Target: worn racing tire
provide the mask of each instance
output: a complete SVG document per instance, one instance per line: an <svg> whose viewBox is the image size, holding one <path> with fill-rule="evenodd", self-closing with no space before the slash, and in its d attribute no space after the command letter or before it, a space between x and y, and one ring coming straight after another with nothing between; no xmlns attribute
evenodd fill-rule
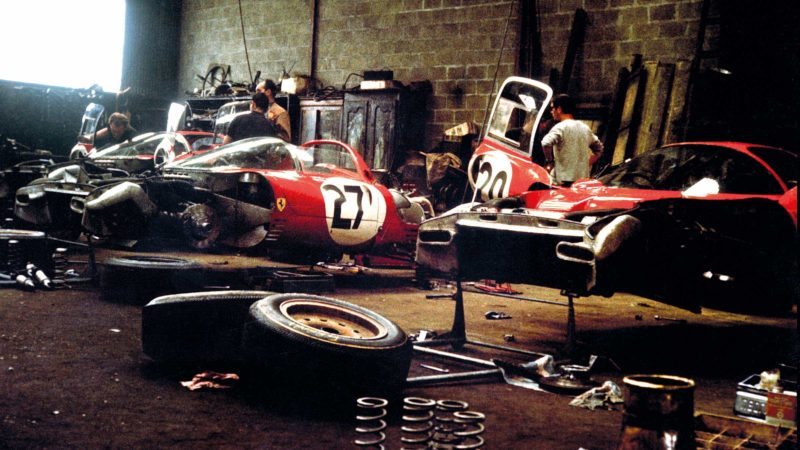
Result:
<svg viewBox="0 0 800 450"><path fill-rule="evenodd" d="M243 335L243 348L249 361L284 380L309 386L335 396L383 396L389 398L398 398L408 373L412 350L411 343L404 331L388 319L368 309L336 299L313 295L295 293L274 295L255 302L250 309L251 322L246 325Z"/></svg>
<svg viewBox="0 0 800 450"><path fill-rule="evenodd" d="M199 291L203 289L204 275L201 265L188 259L158 256L137 255L111 258L101 264L100 277L100 284L104 300L113 302L143 305L156 297L177 293Z"/></svg>
<svg viewBox="0 0 800 450"><path fill-rule="evenodd" d="M144 353L152 359L160 362L181 363L221 363L236 362L240 360L242 332L245 324L249 319L249 308L256 301L275 293L267 291L212 291L177 294L158 297L149 302L142 310L142 348Z"/></svg>

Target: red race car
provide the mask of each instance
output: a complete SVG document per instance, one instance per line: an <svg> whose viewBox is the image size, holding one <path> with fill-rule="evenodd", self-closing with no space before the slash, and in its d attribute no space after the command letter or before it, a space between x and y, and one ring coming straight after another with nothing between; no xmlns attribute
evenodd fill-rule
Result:
<svg viewBox="0 0 800 450"><path fill-rule="evenodd" d="M312 258L369 252L396 255L412 258L418 226L425 217L424 204L378 183L362 158L354 149L338 141L311 141L301 146L292 145L277 138L265 137L241 140L165 166L162 176L100 188L92 192L84 201L83 226L93 234L130 240L177 229L195 248L206 248L219 243L242 248L263 245L273 254Z"/></svg>
<svg viewBox="0 0 800 450"><path fill-rule="evenodd" d="M607 294L623 290L655 298L698 312L702 304L736 308L756 306L774 310L785 308L797 299L797 155L786 151L765 146L731 142L700 142L669 145L638 155L595 179L579 181L569 188L542 186L514 197L466 205L424 223L420 228L416 261L421 268L465 279L488 278L556 287L581 294Z"/></svg>

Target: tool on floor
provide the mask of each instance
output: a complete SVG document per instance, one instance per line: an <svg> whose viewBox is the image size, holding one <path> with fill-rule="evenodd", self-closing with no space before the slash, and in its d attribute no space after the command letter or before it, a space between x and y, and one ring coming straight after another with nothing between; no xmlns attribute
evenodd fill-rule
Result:
<svg viewBox="0 0 800 450"><path fill-rule="evenodd" d="M657 321L666 321L675 322L683 324L687 323L688 322L684 319L675 318L671 317L666 317L658 315L654 315L654 319Z"/></svg>
<svg viewBox="0 0 800 450"><path fill-rule="evenodd" d="M409 377L406 381L406 386L421 386L462 381L490 378L502 379L509 384L528 389L541 390L537 380L552 373L552 356L540 353L538 359L529 363L517 364L496 359L490 360L484 360L454 353L415 345L414 350L418 352L450 359L462 363L466 363L479 366L484 368L478 370L413 377Z"/></svg>

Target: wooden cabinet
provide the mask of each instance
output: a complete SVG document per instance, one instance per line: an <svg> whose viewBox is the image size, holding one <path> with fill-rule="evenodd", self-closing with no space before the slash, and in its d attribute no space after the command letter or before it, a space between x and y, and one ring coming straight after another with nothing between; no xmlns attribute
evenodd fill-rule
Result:
<svg viewBox="0 0 800 450"><path fill-rule="evenodd" d="M318 99L307 97L300 100L300 113L301 119L300 142L306 142L313 139L333 139L345 142L361 153L370 168L393 170L404 162L406 151L414 146L419 146L423 141L425 110L425 101L428 90L415 91L407 88L391 88L393 89L347 91L341 96L334 98Z"/></svg>
<svg viewBox="0 0 800 450"><path fill-rule="evenodd" d="M333 97L335 98L317 99L310 97L300 99L300 129L298 135L300 144L311 140L320 139L327 139L340 140L341 120L343 104L343 96Z"/></svg>
<svg viewBox="0 0 800 450"><path fill-rule="evenodd" d="M413 145L419 145L422 141L423 122L425 111L424 96L404 88L394 89L352 91L345 93L342 116L341 133L342 140L346 142L361 153L368 165L373 169L396 169L405 160L405 152Z"/></svg>

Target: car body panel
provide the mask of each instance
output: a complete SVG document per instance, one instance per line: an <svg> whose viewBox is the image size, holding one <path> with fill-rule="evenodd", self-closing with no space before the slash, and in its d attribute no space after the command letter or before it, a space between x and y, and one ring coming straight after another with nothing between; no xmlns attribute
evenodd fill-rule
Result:
<svg viewBox="0 0 800 450"><path fill-rule="evenodd" d="M789 301L796 296L797 276L796 243L797 221L795 170L775 170L746 149L752 144L716 142L697 142L671 145L642 154L594 180L578 181L568 188L544 187L513 197L480 204L471 204L422 223L419 230L416 259L421 268L464 279L488 278L550 286L581 294L609 294L619 290L638 293L698 312L704 301L719 300L721 291L732 297L767 289L775 293L775 302ZM637 223L635 231L608 228L611 222L624 215L628 223ZM611 251L603 235L614 234L619 240ZM665 164L649 175L641 170L654 162ZM759 146L761 151L784 152ZM669 186L684 188L680 190L663 189Z"/></svg>
<svg viewBox="0 0 800 450"><path fill-rule="evenodd" d="M527 190L534 183L552 184L552 179L544 168L532 162L532 154L536 140L541 138L538 134L541 120L548 108L553 94L552 89L544 83L521 77L509 77L501 86L479 145L474 152L469 162L467 173L475 194L474 198L480 201L516 195Z"/></svg>

